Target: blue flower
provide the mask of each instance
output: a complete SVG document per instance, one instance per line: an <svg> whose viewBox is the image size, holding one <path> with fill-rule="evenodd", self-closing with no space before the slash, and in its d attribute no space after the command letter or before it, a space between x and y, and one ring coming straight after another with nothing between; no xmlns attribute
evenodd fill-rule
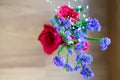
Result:
<svg viewBox="0 0 120 80"><path fill-rule="evenodd" d="M55 22L54 18L51 18L50 21L50 23L54 25L55 23Z"/></svg>
<svg viewBox="0 0 120 80"><path fill-rule="evenodd" d="M59 28L59 25L57 24L54 25L55 28Z"/></svg>
<svg viewBox="0 0 120 80"><path fill-rule="evenodd" d="M66 36L67 40L72 40L71 35L72 34L68 31L65 32L65 38Z"/></svg>
<svg viewBox="0 0 120 80"><path fill-rule="evenodd" d="M65 24L69 21L67 19L63 18L58 18L58 24Z"/></svg>
<svg viewBox="0 0 120 80"><path fill-rule="evenodd" d="M81 41L85 41L87 37L86 32L85 34L82 30L76 29L74 31L74 35L76 39L80 42Z"/></svg>
<svg viewBox="0 0 120 80"><path fill-rule="evenodd" d="M61 25L60 26L60 27L64 27L66 29L71 29L71 24L69 20L64 18L59 18L57 24Z"/></svg>
<svg viewBox="0 0 120 80"><path fill-rule="evenodd" d="M80 69L80 66L75 66L74 71L76 71Z"/></svg>
<svg viewBox="0 0 120 80"><path fill-rule="evenodd" d="M63 26L67 29L71 29L72 27L70 22L68 20L68 23L67 23Z"/></svg>
<svg viewBox="0 0 120 80"><path fill-rule="evenodd" d="M65 60L60 56L55 56L57 57L53 58L54 64L59 67L63 67L65 64Z"/></svg>
<svg viewBox="0 0 120 80"><path fill-rule="evenodd" d="M101 26L98 20L96 19L92 19L88 20L88 21L86 25L86 28L92 31L96 31L100 32L101 30Z"/></svg>
<svg viewBox="0 0 120 80"><path fill-rule="evenodd" d="M65 29L71 29L72 25L71 27L71 23L68 19L62 18L58 18L57 21L53 18L51 18L50 21L51 24L55 26L53 27L55 27L57 31L65 31Z"/></svg>
<svg viewBox="0 0 120 80"><path fill-rule="evenodd" d="M107 37L104 37L106 38L102 38L99 42L101 47L101 51L102 49L103 51L107 49L108 47L109 44L110 46L111 41L112 40Z"/></svg>
<svg viewBox="0 0 120 80"><path fill-rule="evenodd" d="M93 58L90 54L84 53L82 53L78 55L77 54L76 61L79 62L86 64L91 64L92 61L93 63Z"/></svg>
<svg viewBox="0 0 120 80"><path fill-rule="evenodd" d="M64 66L64 67L66 70L67 71L72 71L70 72L74 71L74 70L70 64L66 63Z"/></svg>
<svg viewBox="0 0 120 80"><path fill-rule="evenodd" d="M80 73L81 74L82 74L85 80L89 80L89 79L94 77L94 74L90 67L86 66L88 65L83 65L82 69Z"/></svg>
<svg viewBox="0 0 120 80"><path fill-rule="evenodd" d="M82 41L78 43L75 45L75 50L77 51L81 51L82 49L86 47L85 42L86 41Z"/></svg>
<svg viewBox="0 0 120 80"><path fill-rule="evenodd" d="M74 43L72 40L71 33L68 31L66 31L65 34L67 45L70 45Z"/></svg>
<svg viewBox="0 0 120 80"><path fill-rule="evenodd" d="M61 31L65 31L65 28L63 27L59 27L59 29L57 30Z"/></svg>
<svg viewBox="0 0 120 80"><path fill-rule="evenodd" d="M81 42L77 43L75 46L75 50L77 51L81 51L82 47Z"/></svg>
<svg viewBox="0 0 120 80"><path fill-rule="evenodd" d="M72 55L73 52L72 49L68 49L69 54Z"/></svg>

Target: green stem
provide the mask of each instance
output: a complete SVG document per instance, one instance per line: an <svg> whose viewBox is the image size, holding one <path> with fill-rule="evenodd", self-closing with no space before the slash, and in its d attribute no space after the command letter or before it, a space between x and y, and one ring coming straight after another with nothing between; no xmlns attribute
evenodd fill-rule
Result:
<svg viewBox="0 0 120 80"><path fill-rule="evenodd" d="M86 39L91 40L100 41L101 38L88 38Z"/></svg>
<svg viewBox="0 0 120 80"><path fill-rule="evenodd" d="M78 42L78 40L71 40L74 42Z"/></svg>
<svg viewBox="0 0 120 80"><path fill-rule="evenodd" d="M67 48L66 53L66 63L68 63L69 59L69 53Z"/></svg>
<svg viewBox="0 0 120 80"><path fill-rule="evenodd" d="M58 55L59 57L60 55L60 54L62 51L64 47L64 45L62 45L60 49L59 49L57 53Z"/></svg>

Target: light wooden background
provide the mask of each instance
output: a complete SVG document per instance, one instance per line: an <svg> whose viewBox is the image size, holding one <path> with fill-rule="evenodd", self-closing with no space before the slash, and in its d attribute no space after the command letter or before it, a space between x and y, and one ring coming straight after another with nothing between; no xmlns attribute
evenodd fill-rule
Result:
<svg viewBox="0 0 120 80"><path fill-rule="evenodd" d="M66 72L62 69L56 69L56 68L52 62L52 58L56 55L49 56L45 55L40 44L37 40L39 33L42 31L43 27L42 25L49 22L49 18L53 16L55 12L52 12L51 6L45 1L47 0L0 0L0 80L82 80L81 75L80 77L79 72L73 73L68 73ZM92 64L92 69L93 69L95 73L95 78L92 80L107 80L108 75L107 57L106 52L101 52L98 46L99 45L94 42L94 43L91 42L91 44L96 44L95 45L91 45L91 49L90 52L94 57L94 61ZM102 25L106 27L102 30L102 34L106 34L107 17L106 10L106 2L103 0L94 0L90 3L91 7L91 11L90 14L94 17L98 17L101 21ZM98 35L99 37L103 35L99 35L100 33L99 34L91 35L92 36ZM56 1L59 2L59 1L60 0Z"/></svg>

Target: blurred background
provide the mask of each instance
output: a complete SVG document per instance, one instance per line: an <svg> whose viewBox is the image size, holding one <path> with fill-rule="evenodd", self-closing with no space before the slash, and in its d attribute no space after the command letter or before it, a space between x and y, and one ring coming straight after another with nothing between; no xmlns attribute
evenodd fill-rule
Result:
<svg viewBox="0 0 120 80"><path fill-rule="evenodd" d="M51 56L44 54L41 44L39 43L37 39L39 35L43 28L43 24L45 23L49 23L49 19L55 14L53 10L50 5L45 1L47 0L0 0L0 80L83 80L81 75L80 77L79 72L71 73L66 72L62 69L57 69L54 65L52 61L53 56L57 55L55 53ZM120 5L120 1L116 0L90 0L85 2L85 4L89 4L90 7L89 16L95 18L99 19L100 22L103 27L101 33L90 33L90 36L95 37L103 37L107 36L111 38L112 39L112 43L109 47L107 51L101 51L99 45L95 42L90 42L91 46L89 52L94 58L94 62L90 65L93 70L95 74L95 78L91 80L120 80L120 34ZM57 5L59 3L63 3L68 0L56 0L53 5ZM79 3L75 4L78 5Z"/></svg>

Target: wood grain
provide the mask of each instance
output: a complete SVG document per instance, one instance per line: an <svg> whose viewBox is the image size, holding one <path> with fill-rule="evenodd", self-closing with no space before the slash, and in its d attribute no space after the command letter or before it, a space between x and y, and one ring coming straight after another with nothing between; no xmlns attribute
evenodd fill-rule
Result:
<svg viewBox="0 0 120 80"><path fill-rule="evenodd" d="M42 30L43 28L43 24L49 22L49 18L53 16L55 14L50 7L50 5L44 0L0 0L0 80L81 80L79 79L83 80L81 76L80 77L79 72L74 73L70 73L66 72L62 69L56 69L56 68L52 62L52 57L56 55L49 56L45 55L40 44L37 39L39 34ZM95 57L94 63L92 65L92 69L93 69L95 73L95 78L92 80L107 80L107 64L106 55L102 54L95 54L97 53L101 53L98 46L94 44L89 52ZM104 11L107 9L104 9L103 13L99 14L97 12L93 12L94 14L99 15L102 17L106 17L106 13ZM102 11L104 7L100 6L101 5L96 5L100 11L98 12ZM100 3L101 4L107 4L103 1L105 0L101 0ZM106 32L106 27L103 31L103 34L105 34L104 32ZM105 21L101 24L106 25L107 25ZM96 4L97 3L99 3L98 0L96 0ZM95 9L93 8L92 8L93 10ZM95 2L93 2L94 3L95 5Z"/></svg>

